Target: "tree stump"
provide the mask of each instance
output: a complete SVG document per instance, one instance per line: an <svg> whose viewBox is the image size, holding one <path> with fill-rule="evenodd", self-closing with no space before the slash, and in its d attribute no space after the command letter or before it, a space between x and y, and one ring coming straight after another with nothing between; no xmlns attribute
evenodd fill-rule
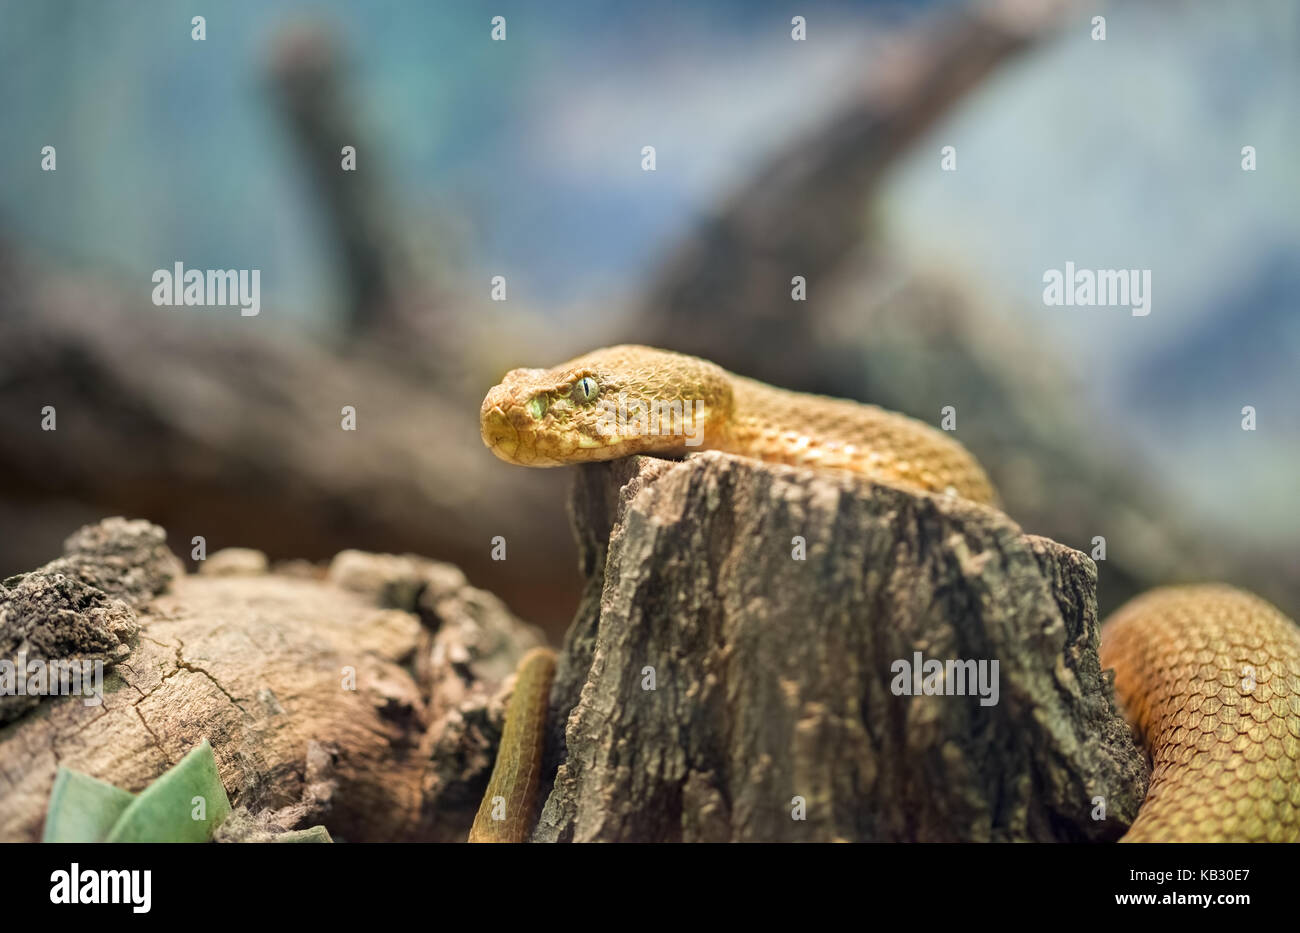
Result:
<svg viewBox="0 0 1300 933"><path fill-rule="evenodd" d="M1113 702L1112 684L1099 668L1094 563L1084 554L1024 533L1002 512L957 498L909 493L849 475L835 476L708 452L677 462L640 457L580 469L570 499L587 587L565 645L552 698L552 761L561 762L533 841L1071 841L1117 839L1132 821L1146 791L1146 766ZM899 695L898 665L919 653L926 659L998 661L996 704L971 695Z"/></svg>

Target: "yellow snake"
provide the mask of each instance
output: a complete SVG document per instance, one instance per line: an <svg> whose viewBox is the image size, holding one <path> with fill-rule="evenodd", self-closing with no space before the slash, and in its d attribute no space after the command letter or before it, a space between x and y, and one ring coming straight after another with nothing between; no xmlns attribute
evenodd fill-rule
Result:
<svg viewBox="0 0 1300 933"><path fill-rule="evenodd" d="M1164 587L1135 598L1115 613L1101 630L1101 664L1116 671L1116 696L1152 762L1151 787L1124 841L1300 841L1300 630L1268 602L1225 585ZM717 450L777 463L849 470L883 483L995 505L996 495L979 462L948 434L913 419L869 405L784 390L730 373L705 360L648 347L625 345L597 350L551 369L515 369L487 393L480 414L483 441L499 458L524 466L556 466L642 454L675 455L694 450ZM533 651L521 664L489 790L471 833L471 841L523 841L530 832L542 754L541 743L555 656ZM493 819L491 800L504 808L506 819Z"/></svg>

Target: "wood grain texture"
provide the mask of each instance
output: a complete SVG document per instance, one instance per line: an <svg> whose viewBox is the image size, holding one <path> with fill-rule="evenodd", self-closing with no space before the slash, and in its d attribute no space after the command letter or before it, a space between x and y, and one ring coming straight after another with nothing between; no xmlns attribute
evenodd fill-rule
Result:
<svg viewBox="0 0 1300 933"><path fill-rule="evenodd" d="M1027 534L995 509L952 497L919 495L852 476L781 466L710 452L673 462L644 457L580 467L571 501L588 588L563 649L552 698L550 762L560 766L533 841L1051 841L1116 839L1128 828L1146 791L1146 771L1126 725L1113 706L1097 657L1096 568L1084 554ZM1001 696L993 707L968 696L901 696L891 692L892 663L920 649L926 657L1000 660ZM796 535L806 540L806 560L791 557ZM791 818L796 795L806 803L806 820ZM1098 795L1106 799L1106 819L1093 819ZM646 689L647 667L655 671L654 689Z"/></svg>

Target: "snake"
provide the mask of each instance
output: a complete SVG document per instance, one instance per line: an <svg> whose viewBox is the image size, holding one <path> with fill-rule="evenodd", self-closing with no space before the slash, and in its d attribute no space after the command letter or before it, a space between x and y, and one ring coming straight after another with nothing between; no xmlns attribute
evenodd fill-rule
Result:
<svg viewBox="0 0 1300 933"><path fill-rule="evenodd" d="M1114 612L1100 630L1101 666L1114 671L1114 696L1151 768L1147 794L1121 842L1300 842L1300 628L1273 605L1254 595L1225 584L1162 586L1139 595ZM556 467L646 454L670 458L707 449L767 462L855 473L878 483L930 495L954 496L997 508L998 497L982 465L949 432L877 406L787 390L734 374L707 360L650 346L620 345L596 350L549 369L514 369L486 394L479 413L482 440L497 457L523 467ZM550 649L535 649L520 662L489 787L471 829L470 841L525 842L531 833L541 771L548 695L557 662Z"/></svg>

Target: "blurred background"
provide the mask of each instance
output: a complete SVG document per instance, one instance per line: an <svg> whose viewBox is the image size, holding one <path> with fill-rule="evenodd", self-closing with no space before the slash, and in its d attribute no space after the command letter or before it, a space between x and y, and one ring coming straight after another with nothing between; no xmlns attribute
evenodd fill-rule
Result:
<svg viewBox="0 0 1300 933"><path fill-rule="evenodd" d="M881 3L702 0L689 4L230 1L189 10L166 0L0 1L4 144L0 149L0 577L49 561L76 526L114 513L148 518L168 528L174 550L188 558L192 539L264 549L274 559L325 560L342 548L419 553L454 562L524 617L558 635L575 609L580 581L565 510L569 471L516 469L493 458L478 438L478 403L508 368L552 365L597 346L632 340L690 352L775 384L875 402L934 423L945 404L958 409L958 437L988 466L1009 513L1026 529L1088 552L1105 536L1099 591L1103 613L1152 584L1217 578L1248 587L1299 616L1300 343L1300 6L1292 1ZM261 269L261 314L154 306L152 273L179 262L192 269ZM1152 313L1043 305L1043 273L1069 261L1084 269L1152 269ZM358 431L340 431L341 406L356 406ZM356 146L356 172L341 171L341 147ZM807 278L807 301L791 301L792 276ZM57 431L41 431L42 406L55 406ZM956 147L956 171L941 171L942 147ZM491 300L492 277L505 276L507 301ZM496 535L507 539L507 561L489 559ZM506 41L491 41L494 15L506 17ZM642 171L642 147L656 147L656 171ZM1257 171L1241 170L1245 145L1257 149ZM1241 430L1245 405L1257 409L1257 431ZM794 15L806 18L806 41L791 40ZM206 15L204 41L193 40L191 16ZM43 147L55 147L57 170L42 171Z"/></svg>

